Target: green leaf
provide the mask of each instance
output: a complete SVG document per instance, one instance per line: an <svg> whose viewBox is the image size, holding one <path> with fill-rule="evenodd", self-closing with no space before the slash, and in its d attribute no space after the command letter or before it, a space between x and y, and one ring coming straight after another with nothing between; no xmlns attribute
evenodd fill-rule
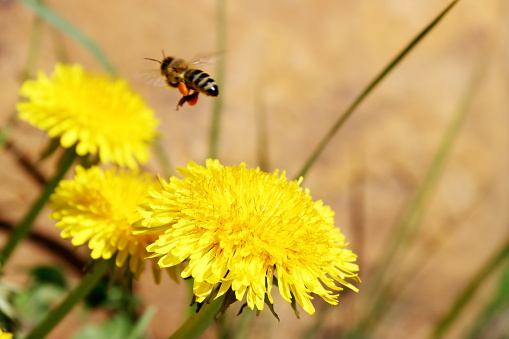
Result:
<svg viewBox="0 0 509 339"><path fill-rule="evenodd" d="M38 285L51 284L64 289L67 288L67 283L66 279L65 274L62 268L54 266L44 265L36 266L30 269L30 275L32 279L32 285Z"/></svg>
<svg viewBox="0 0 509 339"><path fill-rule="evenodd" d="M34 324L42 320L42 318L46 315L48 311L55 302L60 299L65 291L64 289L56 285L50 284L43 284L21 291L13 296L13 304L17 312L17 316L23 320L23 322Z"/></svg>
<svg viewBox="0 0 509 339"><path fill-rule="evenodd" d="M89 293L91 288L98 282L110 267L114 265L114 259L109 260L111 261L97 260L93 263L95 264L74 290L70 292L64 300L56 307L45 314L43 320L27 335L26 339L35 339L44 338L70 311L77 304Z"/></svg>
<svg viewBox="0 0 509 339"><path fill-rule="evenodd" d="M113 298L117 294L113 289L109 289L108 279L103 278L91 288L90 292L87 295L84 300L86 306L93 309L101 307L108 304L109 298Z"/></svg>
<svg viewBox="0 0 509 339"><path fill-rule="evenodd" d="M91 338L98 339L142 339L146 337L145 333L155 313L155 308L149 308L141 317L137 322L133 323L133 322L129 315L123 312L98 325L90 325L85 328L81 329L78 333L73 336L73 339L87 339Z"/></svg>
<svg viewBox="0 0 509 339"><path fill-rule="evenodd" d="M73 339L87 339L91 338L98 339L124 339L128 337L132 331L134 326L131 319L127 315L123 314L119 314L106 321L99 325L90 325L83 329L73 336Z"/></svg>
<svg viewBox="0 0 509 339"><path fill-rule="evenodd" d="M16 315L16 311L15 307L12 302L13 296L19 288L18 286L3 280L0 284L0 327L5 329L12 333L17 324L15 320Z"/></svg>

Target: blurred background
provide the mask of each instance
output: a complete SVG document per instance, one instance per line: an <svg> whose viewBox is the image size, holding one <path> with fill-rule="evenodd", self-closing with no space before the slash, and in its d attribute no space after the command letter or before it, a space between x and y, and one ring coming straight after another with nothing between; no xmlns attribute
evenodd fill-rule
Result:
<svg viewBox="0 0 509 339"><path fill-rule="evenodd" d="M359 293L345 293L334 308L316 299L317 314L310 316L301 311L299 320L275 290L275 307L280 323L266 310L253 319L253 329L243 337L286 338L305 337L314 324L320 329L307 337L339 338L372 311L370 291L378 286L376 268L387 264L385 282L389 283L388 301L368 332L374 338L427 338L460 293L504 244L509 233L509 99L509 11L504 0L481 1L463 0L393 71L360 106L334 138L305 177L303 186L309 188L314 200L322 200L336 212L336 223L350 242L350 248L359 255L361 283ZM216 1L205 0L197 2L169 0L79 1L49 0L44 3L84 33L100 47L118 71L154 110L160 120L160 141L174 168L192 161L203 164L208 155L211 114L215 99L201 96L197 106L174 109L180 95L176 90L148 85L136 75L158 65L143 58L162 59L162 53L188 59L216 53L225 61L224 78L221 84L222 116L217 156L225 166L245 162L251 167L262 165L266 171L286 170L290 179L296 176L323 136L371 80L449 3L442 0L415 0L225 1L225 50L218 50L218 18ZM45 133L15 119L8 133L9 146L0 152L0 221L7 226L17 223L38 195L41 185L20 166L20 158L36 163L47 141ZM29 59L35 16L30 8L16 1L2 0L0 4L0 127L10 124ZM144 305L156 307L147 338L165 338L178 328L183 321L189 300L184 283L177 285L167 277L157 286L148 274L135 286ZM442 172L418 216L419 224L390 262L384 262L395 238L395 229L418 193L449 126L467 98L467 115ZM74 39L43 22L40 27L40 48L33 61L34 69L50 73L58 60L81 64L90 71L106 72L92 54ZM37 241L25 241L16 251L2 279L19 285L27 281L26 269L35 264L60 264L68 275L78 279L81 272L62 258L57 251ZM445 337L464 338L499 287L502 266L482 280L482 285ZM46 209L37 220L34 231L72 251L71 243L61 239ZM85 317L77 310L53 331L50 338L70 338ZM483 333L484 338L509 336L507 315ZM52 177L56 158L38 164L46 178ZM100 322L110 316L102 311L86 317L87 322ZM155 158L144 169L160 174L161 166ZM237 322L238 302L228 315L233 327ZM204 337L217 338L215 328L210 328ZM215 78L215 64L203 68ZM84 248L75 254L85 260L88 252ZM477 71L484 61L485 67L480 76ZM0 236L6 238L5 227Z"/></svg>

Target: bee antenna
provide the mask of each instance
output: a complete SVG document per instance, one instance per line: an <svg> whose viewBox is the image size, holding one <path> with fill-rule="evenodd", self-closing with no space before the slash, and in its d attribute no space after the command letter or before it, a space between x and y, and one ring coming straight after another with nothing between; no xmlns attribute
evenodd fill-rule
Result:
<svg viewBox="0 0 509 339"><path fill-rule="evenodd" d="M166 58L165 55L163 48L162 51L163 59Z"/></svg>
<svg viewBox="0 0 509 339"><path fill-rule="evenodd" d="M155 59L149 58L143 58L145 59L155 61L161 64L161 61Z"/></svg>

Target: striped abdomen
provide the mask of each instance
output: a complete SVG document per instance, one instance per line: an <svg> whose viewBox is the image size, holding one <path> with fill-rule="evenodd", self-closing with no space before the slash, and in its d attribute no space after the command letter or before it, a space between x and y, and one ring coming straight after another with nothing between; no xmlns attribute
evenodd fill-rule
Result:
<svg viewBox="0 0 509 339"><path fill-rule="evenodd" d="M190 69L185 72L184 77L185 82L187 86L192 88L206 95L211 96L218 96L219 92L218 87L215 81L206 73L200 70L194 69Z"/></svg>

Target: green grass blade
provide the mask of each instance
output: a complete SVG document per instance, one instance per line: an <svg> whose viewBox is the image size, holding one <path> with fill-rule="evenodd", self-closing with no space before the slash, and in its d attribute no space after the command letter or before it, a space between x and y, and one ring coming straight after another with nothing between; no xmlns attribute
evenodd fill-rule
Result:
<svg viewBox="0 0 509 339"><path fill-rule="evenodd" d="M443 338L445 333L459 316L464 309L468 302L470 302L475 293L492 273L503 263L509 261L509 237L504 244L482 268L475 276L460 294L447 313L438 323L433 332L431 338Z"/></svg>
<svg viewBox="0 0 509 339"><path fill-rule="evenodd" d="M53 43L53 48L56 59L64 63L69 63L70 61L70 57L68 52L66 48L65 47L64 37L58 30L54 29L52 29L49 33Z"/></svg>
<svg viewBox="0 0 509 339"><path fill-rule="evenodd" d="M29 78L33 77L35 73L36 61L36 57L40 49L41 35L42 19L37 16L34 19L31 34L31 36L28 48L28 56L24 67L23 74L23 78L22 82ZM13 110L9 116L6 123L0 130L0 147L2 148L8 146L9 142L9 136L12 129L17 122L17 111Z"/></svg>
<svg viewBox="0 0 509 339"><path fill-rule="evenodd" d="M225 75L225 66L226 62L224 53L226 49L226 0L217 0L216 4L217 26L217 49L220 54L217 64L217 72L215 76L215 79L220 91L223 88ZM213 100L214 101L210 134L209 157L212 158L217 158L218 152L218 147L220 131L220 125L222 113L223 101L223 94L221 94Z"/></svg>
<svg viewBox="0 0 509 339"><path fill-rule="evenodd" d="M161 166L163 178L167 181L171 176L176 175L172 162L170 158L166 152L162 144L162 140L156 137L152 142L151 146L156 158Z"/></svg>
<svg viewBox="0 0 509 339"><path fill-rule="evenodd" d="M23 81L30 78L34 77L36 70L36 62L37 56L39 52L41 43L41 37L43 20L40 16L36 16L34 19L31 35L29 46L28 55L26 62L25 68L23 74Z"/></svg>
<svg viewBox="0 0 509 339"><path fill-rule="evenodd" d="M38 15L43 18L52 25L58 29L68 34L91 52L101 64L106 71L113 75L117 74L115 69L106 56L98 46L76 27L67 21L54 11L42 3L31 0L16 0L25 5L34 11Z"/></svg>
<svg viewBox="0 0 509 339"><path fill-rule="evenodd" d="M493 333L499 327L506 322L507 316L509 309L509 261L506 260L505 267L499 280L498 287L494 292L490 301L485 307L480 315L476 317L477 320L467 337L471 339L481 338L486 336L485 332L489 332L490 337L502 337L503 333ZM504 331L503 326L502 329L498 329L498 331ZM498 322L499 326L495 326Z"/></svg>
<svg viewBox="0 0 509 339"><path fill-rule="evenodd" d="M384 248L388 249L381 257L379 261L381 265L377 267L370 280L376 281L372 289L368 289L366 294L372 305L365 314L358 328L364 329L373 327L380 317L386 314L394 298L398 293L386 278L395 258L409 246L418 230L422 218L441 177L455 142L468 115L472 101L481 82L481 78L485 74L491 49L487 49L483 54L477 68L474 71L472 77L467 86L459 104L457 111L444 134L442 141L421 184L407 208L399 219L395 227L395 235Z"/></svg>
<svg viewBox="0 0 509 339"><path fill-rule="evenodd" d="M267 119L267 112L266 108L259 95L258 94L255 104L255 114L256 144L257 162L260 168L265 171L270 171L269 158L268 126Z"/></svg>
<svg viewBox="0 0 509 339"><path fill-rule="evenodd" d="M430 32L459 1L460 0L454 0L427 26L387 65L381 72L361 93L340 117L320 142L296 177L305 176L325 148L333 137L353 113L357 107L361 104L368 95L389 73L395 66L399 64L404 57Z"/></svg>

